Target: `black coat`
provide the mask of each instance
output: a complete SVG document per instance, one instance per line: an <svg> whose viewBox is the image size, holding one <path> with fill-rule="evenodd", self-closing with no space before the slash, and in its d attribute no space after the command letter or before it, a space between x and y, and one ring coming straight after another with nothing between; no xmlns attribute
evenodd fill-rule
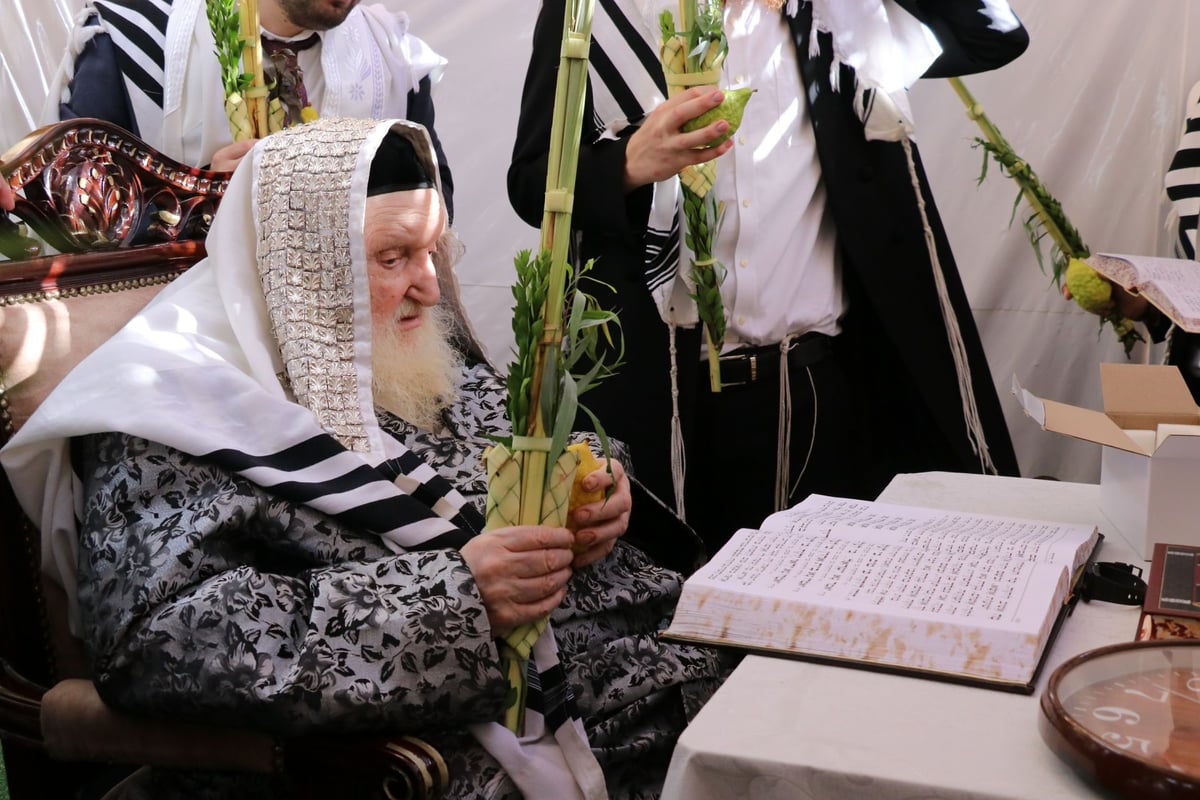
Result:
<svg viewBox="0 0 1200 800"><path fill-rule="evenodd" d="M956 375L904 150L899 143L867 141L849 87L837 93L830 87L830 46L824 41L819 58L808 58L811 8L804 3L792 25L821 166L837 230L849 306L838 343L852 372L862 425L869 429L870 449L863 452L860 496L873 497L896 473L935 470L980 472L980 461L968 440ZM626 340L626 362L616 376L582 398L599 416L608 432L630 444L635 474L661 497L670 497L670 363L668 333L643 279L642 239L650 204L649 186L626 194L622 187L626 138L587 145L596 138L589 91L572 218L579 246L576 257L597 259L594 274L613 288L594 292L604 306L618 310ZM561 2L544 3L535 30L508 184L512 207L531 225L541 224L551 115L563 24ZM901 3L938 34L944 51L926 77L972 73L1001 66L1022 53L1029 41L1023 27L1005 34L990 30L977 2L906 0ZM939 258L969 357L975 396L993 461L1001 474L1017 475L1016 460L995 389L955 263L914 145L913 149L927 214L937 241ZM687 447L698 446L698 433L690 430L690 393L701 384L699 328L677 330L677 359L681 414ZM839 86L854 87L852 72L844 66ZM658 55L647 42L644 56L655 63Z"/></svg>

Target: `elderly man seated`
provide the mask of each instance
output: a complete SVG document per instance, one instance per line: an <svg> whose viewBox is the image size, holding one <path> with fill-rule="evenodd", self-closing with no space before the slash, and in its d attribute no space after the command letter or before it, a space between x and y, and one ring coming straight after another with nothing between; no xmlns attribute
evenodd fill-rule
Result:
<svg viewBox="0 0 1200 800"><path fill-rule="evenodd" d="M644 797L658 794L676 737L729 668L718 652L659 641L682 580L621 540L631 514L631 486L619 462L587 478L611 496L573 511L585 550L576 555L567 529L528 525L480 533L486 482L480 451L506 430L501 379L486 365L466 365L448 343L432 256L447 228L435 158L425 130L410 123L329 119L264 138L235 173L208 238L208 258L171 284L135 319L69 375L1 454L21 501L49 543L48 569L69 591L102 698L126 712L256 727L288 734L322 731L416 731L451 759L451 797ZM142 797L287 796L289 789L241 776L144 770L127 781L126 795ZM549 612L552 623L533 650L526 726L520 738L499 722L508 690L495 639Z"/></svg>

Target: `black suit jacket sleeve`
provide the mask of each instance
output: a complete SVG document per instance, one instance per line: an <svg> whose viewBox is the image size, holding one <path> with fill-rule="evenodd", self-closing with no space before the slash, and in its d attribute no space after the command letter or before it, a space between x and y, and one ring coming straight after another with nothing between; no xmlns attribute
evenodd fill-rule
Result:
<svg viewBox="0 0 1200 800"><path fill-rule="evenodd" d="M919 19L932 30L944 51L923 77L934 78L972 74L998 68L1010 62L1022 54L1029 45L1028 32L1019 22L1007 3L1002 0L896 0L899 4Z"/></svg>
<svg viewBox="0 0 1200 800"><path fill-rule="evenodd" d="M537 227L542 223L554 100L559 68L564 9L563 2L543 3L534 29L531 54L524 83L516 138L507 180L510 201L517 214L530 225ZM597 140L601 132L594 121L594 112L589 88L583 111L584 126L581 138L572 217L572 226L589 234L616 237L629 244L640 243L649 211L651 188L646 186L628 194L623 190L626 138Z"/></svg>

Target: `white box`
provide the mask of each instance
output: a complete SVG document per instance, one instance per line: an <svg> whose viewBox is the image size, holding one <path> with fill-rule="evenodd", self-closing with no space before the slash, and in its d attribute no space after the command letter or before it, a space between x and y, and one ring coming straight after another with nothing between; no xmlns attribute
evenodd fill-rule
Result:
<svg viewBox="0 0 1200 800"><path fill-rule="evenodd" d="M1102 444L1101 510L1148 562L1156 543L1200 545L1200 411L1176 367L1132 364L1104 363L1100 364L1104 412L1037 398L1021 386L1014 375L1013 390L1028 415L1047 430Z"/></svg>

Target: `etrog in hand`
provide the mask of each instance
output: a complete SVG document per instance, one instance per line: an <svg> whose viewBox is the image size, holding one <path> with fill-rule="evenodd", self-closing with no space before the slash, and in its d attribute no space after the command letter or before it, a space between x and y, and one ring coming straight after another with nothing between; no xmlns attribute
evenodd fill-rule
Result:
<svg viewBox="0 0 1200 800"><path fill-rule="evenodd" d="M682 131L689 132L699 130L719 120L725 120L729 123L729 127L725 134L717 137L703 146L709 148L719 145L735 133L741 123L745 106L755 89L748 88L730 89L724 90L724 99L720 105L682 124Z"/></svg>
<svg viewBox="0 0 1200 800"><path fill-rule="evenodd" d="M603 465L596 459L587 443L578 443L567 446L568 451L574 452L579 460L576 470L568 504L568 513L583 505L604 500L605 494L604 489L588 490L583 487L583 480L590 474L596 470L603 469ZM584 545L574 544L572 548L574 552L579 553L587 549ZM575 523L568 518L567 528L577 533Z"/></svg>
<svg viewBox="0 0 1200 800"><path fill-rule="evenodd" d="M1112 297L1112 285L1094 269L1081 259L1071 258L1065 271L1066 285L1072 296L1079 306L1092 313L1103 315L1111 311Z"/></svg>

